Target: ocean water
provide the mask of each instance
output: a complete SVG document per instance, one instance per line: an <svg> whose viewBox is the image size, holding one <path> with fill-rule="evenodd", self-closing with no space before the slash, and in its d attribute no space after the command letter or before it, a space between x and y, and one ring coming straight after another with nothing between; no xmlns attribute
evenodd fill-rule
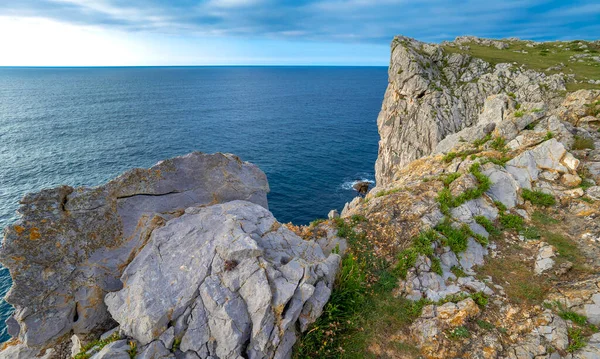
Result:
<svg viewBox="0 0 600 359"><path fill-rule="evenodd" d="M325 217L330 209L339 209L356 195L351 186L355 180L373 180L378 139L376 119L387 83L387 68L381 67L164 67L160 68L0 68L0 229L15 219L19 200L25 193L62 184L94 186L105 182L131 167L148 167L160 160L194 151L235 153L243 159L257 164L267 175L271 189L268 197L270 209L279 221L306 224L316 218ZM2 300L0 304L0 341L8 340L3 323L12 308ZM4 296L12 283L7 269L0 267L0 295Z"/></svg>

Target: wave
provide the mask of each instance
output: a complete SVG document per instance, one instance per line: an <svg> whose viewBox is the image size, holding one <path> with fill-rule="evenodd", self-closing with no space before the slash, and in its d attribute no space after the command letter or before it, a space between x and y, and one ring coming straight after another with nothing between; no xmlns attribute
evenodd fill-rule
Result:
<svg viewBox="0 0 600 359"><path fill-rule="evenodd" d="M343 182L340 187L345 190L352 190L354 189L353 186L358 183L363 182L367 182L371 184L374 184L375 182L374 180L366 178L359 178L361 179L357 179L349 181Z"/></svg>

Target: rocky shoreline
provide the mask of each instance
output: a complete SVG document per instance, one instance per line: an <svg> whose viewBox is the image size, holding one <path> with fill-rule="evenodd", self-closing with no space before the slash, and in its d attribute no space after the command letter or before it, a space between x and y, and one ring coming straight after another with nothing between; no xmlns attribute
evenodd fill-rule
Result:
<svg viewBox="0 0 600 359"><path fill-rule="evenodd" d="M266 175L255 166L229 154L194 153L161 162L151 168L132 170L97 188L57 187L23 197L19 220L5 229L0 261L9 268L14 284L6 298L16 309L7 323L12 340L4 345L0 358L258 358L353 357L404 358L600 358L600 126L600 90L567 91L574 77L563 73L546 74L515 63L490 63L465 52L478 46L503 51L538 43L465 37L438 46L399 36L392 43L389 83L378 120L381 141L376 167L377 186L346 205L343 211L303 227L279 223L268 210ZM599 43L577 44L578 48L595 49Z"/></svg>

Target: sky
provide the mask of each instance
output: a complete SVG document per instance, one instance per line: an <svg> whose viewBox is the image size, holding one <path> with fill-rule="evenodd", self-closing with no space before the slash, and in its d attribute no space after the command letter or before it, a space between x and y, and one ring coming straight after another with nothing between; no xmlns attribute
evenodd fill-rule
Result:
<svg viewBox="0 0 600 359"><path fill-rule="evenodd" d="M547 1L543 0L300 0L144 0L0 0L0 66L134 66L181 65L387 65L389 60L389 45L394 36L400 34L431 42L450 40L461 34L495 38L515 37L534 40L568 40L577 39L594 40L600 38L600 0Z"/></svg>

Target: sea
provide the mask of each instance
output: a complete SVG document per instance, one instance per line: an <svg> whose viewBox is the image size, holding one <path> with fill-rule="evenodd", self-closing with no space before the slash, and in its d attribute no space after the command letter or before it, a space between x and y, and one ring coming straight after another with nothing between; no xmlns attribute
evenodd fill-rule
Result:
<svg viewBox="0 0 600 359"><path fill-rule="evenodd" d="M351 187L357 181L374 181L374 168L378 147L377 119L387 82L387 67L134 67L114 68L0 68L0 230L16 219L19 199L26 193L63 184L74 186L97 186L134 167L149 167L161 160L195 151L232 153L259 166L267 175L271 191L268 196L270 211L282 223L307 224L314 219L326 217L331 209L340 209L357 194ZM13 308L2 300L0 306L0 342L8 340L4 322ZM0 296L4 296L12 284L8 270L0 267Z"/></svg>

